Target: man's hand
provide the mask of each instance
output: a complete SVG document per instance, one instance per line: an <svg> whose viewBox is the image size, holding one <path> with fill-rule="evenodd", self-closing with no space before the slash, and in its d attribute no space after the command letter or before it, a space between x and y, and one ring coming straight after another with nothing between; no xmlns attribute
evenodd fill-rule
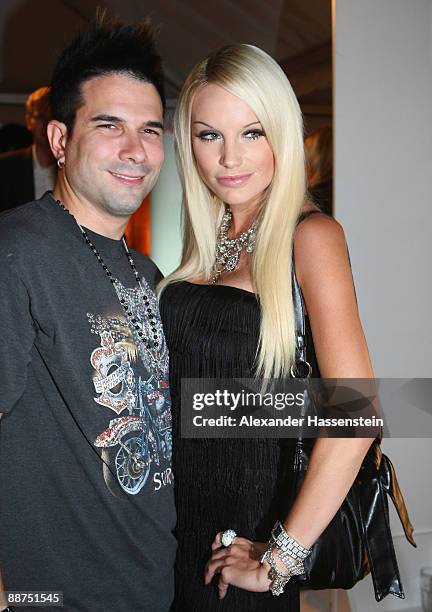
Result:
<svg viewBox="0 0 432 612"><path fill-rule="evenodd" d="M230 584L237 587L253 592L265 592L269 590L270 582L268 575L270 567L267 563L261 564L260 560L268 545L264 543L251 541L237 536L232 544L228 547L223 547L221 543L221 533L218 533L212 544L212 555L205 568L205 584L210 584L215 574L220 574L218 589L220 599L224 598Z"/></svg>

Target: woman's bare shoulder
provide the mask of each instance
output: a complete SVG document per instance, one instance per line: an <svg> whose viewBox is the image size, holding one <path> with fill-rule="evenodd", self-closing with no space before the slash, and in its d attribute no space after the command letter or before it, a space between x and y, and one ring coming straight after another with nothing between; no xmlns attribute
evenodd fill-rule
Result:
<svg viewBox="0 0 432 612"><path fill-rule="evenodd" d="M308 216L299 223L296 229L294 240L294 247L301 257L302 251L306 248L310 254L309 248L314 252L320 251L321 249L331 247L336 248L342 245L346 248L345 234L342 225L334 218L318 210L313 212L317 212L321 213Z"/></svg>
<svg viewBox="0 0 432 612"><path fill-rule="evenodd" d="M323 213L310 215L299 223L295 233L294 242L294 249L295 267L298 280L302 285L302 279L312 276L316 277L323 274L332 276L341 267L349 266L345 235L342 225L335 219Z"/></svg>

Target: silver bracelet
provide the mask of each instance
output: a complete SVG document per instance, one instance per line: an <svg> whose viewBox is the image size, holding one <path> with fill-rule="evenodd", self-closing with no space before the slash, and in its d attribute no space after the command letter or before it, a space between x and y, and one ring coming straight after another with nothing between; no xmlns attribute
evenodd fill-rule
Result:
<svg viewBox="0 0 432 612"><path fill-rule="evenodd" d="M272 530L268 548L260 559L260 563L267 561L270 566L268 576L271 581L270 589L273 595L280 595L283 591L286 585L293 576L303 574L305 570L303 562L312 551L304 547L292 537L287 532L279 520L275 525ZM282 573L277 566L273 553L274 548L276 549L279 557L286 569L287 573Z"/></svg>
<svg viewBox="0 0 432 612"><path fill-rule="evenodd" d="M269 562L270 568L268 573L268 577L271 581L270 590L273 595L279 595L284 592L284 588L291 578L291 577L302 574L304 570L302 563L297 562L291 559L285 564L287 572L285 573L280 571L273 555L273 549L277 547L275 545L272 541L268 548L261 557L260 561L261 565L265 561Z"/></svg>
<svg viewBox="0 0 432 612"><path fill-rule="evenodd" d="M271 533L272 539L279 550L282 558L288 556L297 561L304 561L311 552L311 550L304 547L297 541L289 535L280 521L278 521L273 528Z"/></svg>
<svg viewBox="0 0 432 612"><path fill-rule="evenodd" d="M282 551L274 541L273 539L272 541L277 549L280 559L284 563L286 567L290 567L292 563L296 569L299 569L300 574L304 573L305 571L303 560L296 559L291 556L290 553Z"/></svg>
<svg viewBox="0 0 432 612"><path fill-rule="evenodd" d="M273 544L277 548L278 554L281 560L287 568L295 570L295 575L303 574L305 571L303 560L312 552L304 547L287 533L281 522L277 522L272 530L269 544Z"/></svg>
<svg viewBox="0 0 432 612"><path fill-rule="evenodd" d="M265 551L260 560L261 565L265 561L269 562L270 568L268 573L268 577L271 581L270 588L272 595L278 596L283 593L285 587L293 575L289 569L287 574L282 573L278 568L275 560L273 556L273 544Z"/></svg>
<svg viewBox="0 0 432 612"><path fill-rule="evenodd" d="M304 566L302 561L296 561L292 558L288 556L282 556L277 546L274 546L278 554L279 558L282 562L287 570L292 572L293 575L302 575L305 571Z"/></svg>

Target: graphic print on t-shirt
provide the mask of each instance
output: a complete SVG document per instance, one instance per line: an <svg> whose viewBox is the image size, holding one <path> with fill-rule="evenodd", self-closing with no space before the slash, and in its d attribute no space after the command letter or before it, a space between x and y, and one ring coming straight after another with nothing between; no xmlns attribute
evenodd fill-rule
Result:
<svg viewBox="0 0 432 612"><path fill-rule="evenodd" d="M137 366L141 356L126 319L120 316L108 317L86 313L92 333L99 336L99 346L93 350L89 360L94 370L93 383L97 395L94 399L97 404L114 412L117 416L110 420L106 429L99 434L94 442L95 446L102 449L103 473L107 485L112 494L119 495L122 490L129 494L135 495L152 482L149 477L153 464L159 471L154 476L155 490L159 490L163 484L171 484L172 476L171 468L172 440L171 405L167 375L161 368L152 372ZM128 304L133 310L133 318L139 322L146 316L133 306L141 304L135 290L123 288L123 295L129 294ZM163 336L162 326L158 320L159 332Z"/></svg>

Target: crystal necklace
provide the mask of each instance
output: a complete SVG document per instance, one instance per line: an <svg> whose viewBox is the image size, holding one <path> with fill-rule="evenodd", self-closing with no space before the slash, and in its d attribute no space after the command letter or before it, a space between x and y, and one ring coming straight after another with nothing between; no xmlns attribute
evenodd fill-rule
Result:
<svg viewBox="0 0 432 612"><path fill-rule="evenodd" d="M216 284L224 271L232 272L237 267L242 250L245 249L247 253L252 253L255 247L256 237L256 233L259 223L258 218L254 221L249 229L242 233L236 239L229 239L227 234L232 220L232 212L228 207L223 216L216 243L216 251L211 280L212 284Z"/></svg>
<svg viewBox="0 0 432 612"><path fill-rule="evenodd" d="M97 259L115 290L120 303L124 311L129 329L137 345L138 351L149 370L157 375L157 379L164 378L168 375L168 353L162 328L157 315L157 300L144 278L140 277L131 254L123 237L122 242L129 264L134 275L145 307L145 320L136 319L136 308L132 298L127 294L129 293L115 277L109 269L96 247L92 242L85 230L60 200L56 200L59 206L74 219L81 232L86 243Z"/></svg>

